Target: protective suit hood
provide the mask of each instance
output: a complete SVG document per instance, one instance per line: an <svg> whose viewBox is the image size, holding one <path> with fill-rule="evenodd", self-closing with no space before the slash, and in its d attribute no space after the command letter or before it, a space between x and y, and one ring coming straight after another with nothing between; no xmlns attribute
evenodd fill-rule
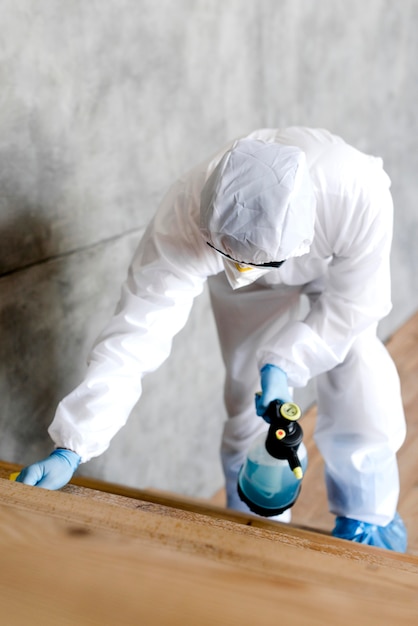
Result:
<svg viewBox="0 0 418 626"><path fill-rule="evenodd" d="M204 185L201 195L201 211L200 228L205 239L216 249L243 263L263 264L303 255L308 251L313 238L315 215L315 199L304 153L299 148L276 143L250 139L242 139L237 141L223 157Z"/></svg>

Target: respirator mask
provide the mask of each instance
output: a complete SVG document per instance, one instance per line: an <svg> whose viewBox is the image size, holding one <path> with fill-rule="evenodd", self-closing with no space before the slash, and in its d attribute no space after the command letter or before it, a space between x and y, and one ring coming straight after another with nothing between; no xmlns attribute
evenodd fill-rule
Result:
<svg viewBox="0 0 418 626"><path fill-rule="evenodd" d="M262 268L241 264L225 258L224 263L225 273L230 285L234 290L251 284L269 271L269 268Z"/></svg>

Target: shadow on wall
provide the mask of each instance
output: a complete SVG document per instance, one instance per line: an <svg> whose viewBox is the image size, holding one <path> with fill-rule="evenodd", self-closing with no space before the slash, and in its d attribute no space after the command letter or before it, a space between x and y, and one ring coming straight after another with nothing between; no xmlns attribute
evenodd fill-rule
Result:
<svg viewBox="0 0 418 626"><path fill-rule="evenodd" d="M65 279L63 260L45 260L48 250L57 246L49 240L44 247L45 233L49 228L48 224L36 216L37 210L23 206L21 200L8 195L8 214L13 208L13 219L0 222L0 234L3 242L12 232L15 249L12 255L14 259L19 257L19 250L23 249L21 258L27 260L29 254L34 259L32 263L22 267L3 269L0 278L0 390L1 402L0 425L1 432L0 447L0 458L5 460L26 463L50 451L51 445L46 432L57 403L62 393L62 355L65 341L70 341L71 337L63 338L66 313L63 295L70 287ZM32 249L27 250L28 242Z"/></svg>
<svg viewBox="0 0 418 626"><path fill-rule="evenodd" d="M35 109L29 111L17 105L19 123L12 125L0 143L0 390L1 403L0 424L0 458L25 464L50 452L52 445L47 432L58 402L73 383L76 375L73 356L81 340L73 331L74 319L78 295L74 293L74 278L72 256L64 251L76 246L70 224L75 218L68 208L75 200L73 196L75 167L71 151L58 139Z"/></svg>

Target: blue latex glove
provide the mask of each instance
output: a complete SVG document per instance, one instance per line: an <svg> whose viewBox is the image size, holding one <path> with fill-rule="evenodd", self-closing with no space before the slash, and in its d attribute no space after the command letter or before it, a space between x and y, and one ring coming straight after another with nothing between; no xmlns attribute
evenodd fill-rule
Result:
<svg viewBox="0 0 418 626"><path fill-rule="evenodd" d="M407 551L407 531L401 518L397 512L395 517L388 525L384 527L344 517L337 517L335 527L332 532L333 536L364 544L366 544L403 553Z"/></svg>
<svg viewBox="0 0 418 626"><path fill-rule="evenodd" d="M261 388L262 390L261 395L256 393L255 402L257 415L262 416L266 421L270 421L264 415L270 403L274 400L279 400L283 402L291 402L292 400L287 381L287 376L285 372L275 365L267 364L260 369Z"/></svg>
<svg viewBox="0 0 418 626"><path fill-rule="evenodd" d="M18 482L51 490L59 489L68 483L71 479L81 460L80 456L74 452L66 449L58 448L48 457L23 469L17 477L15 482Z"/></svg>

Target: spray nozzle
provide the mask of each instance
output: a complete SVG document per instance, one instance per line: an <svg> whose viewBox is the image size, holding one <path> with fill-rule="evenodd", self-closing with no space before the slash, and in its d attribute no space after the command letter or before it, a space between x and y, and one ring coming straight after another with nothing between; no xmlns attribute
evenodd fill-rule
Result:
<svg viewBox="0 0 418 626"><path fill-rule="evenodd" d="M301 426L296 422L301 416L301 411L298 405L292 402L287 402L283 403L278 400L274 400L269 405L266 412L266 417L269 419L270 425L266 441L266 449L271 456L278 459L286 459L296 478L300 481L303 477L303 472L297 452L300 444L303 438L303 432Z"/></svg>

